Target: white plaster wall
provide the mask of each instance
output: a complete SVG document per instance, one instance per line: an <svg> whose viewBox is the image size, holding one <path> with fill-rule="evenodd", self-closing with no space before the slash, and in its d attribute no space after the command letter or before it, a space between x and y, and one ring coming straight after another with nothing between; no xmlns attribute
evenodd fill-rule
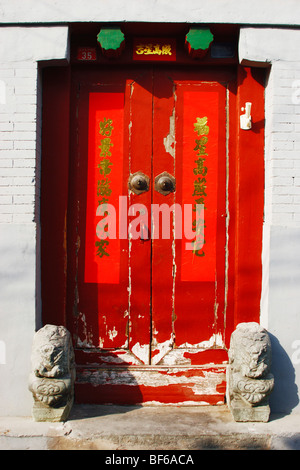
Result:
<svg viewBox="0 0 300 470"><path fill-rule="evenodd" d="M270 402L273 411L289 413L293 411L300 412L299 400L300 384L300 261L300 228L287 225L272 225L270 229L270 244L269 287L268 330L272 341L273 363L272 369L275 379L275 387Z"/></svg>
<svg viewBox="0 0 300 470"><path fill-rule="evenodd" d="M35 257L36 241L35 224L22 223L0 224L0 338L5 349L5 356L0 359L0 416L15 415L31 415L32 399L27 388L28 377L30 370L30 358L33 335L35 330L35 292L36 274Z"/></svg>
<svg viewBox="0 0 300 470"><path fill-rule="evenodd" d="M265 166L265 214L262 257L263 263L263 285L261 303L261 322L270 333L273 351L273 371L275 378L275 388L270 401L273 412L299 412L300 370L300 54L298 46L300 42L300 30L293 30L274 28L241 28L239 45L239 57L242 64L263 66L270 63L271 68L266 89Z"/></svg>
<svg viewBox="0 0 300 470"><path fill-rule="evenodd" d="M34 0L0 0L0 22L7 23L23 23L80 22L136 21L147 22L180 22L227 23L254 24L298 25L300 21L300 5L298 0L212 0L208 1L190 0L125 0L114 0L110 2L106 0L89 0L85 2L81 0L47 0L40 1Z"/></svg>
<svg viewBox="0 0 300 470"><path fill-rule="evenodd" d="M0 415L31 415L32 397L28 390L28 379L31 363L30 359L33 337L38 319L40 305L39 286L40 282L39 267L39 170L40 166L41 110L40 90L38 76L38 60L67 60L69 52L68 41L68 27L53 27L48 28L38 27L27 28L15 27L0 28L0 260L0 411Z"/></svg>

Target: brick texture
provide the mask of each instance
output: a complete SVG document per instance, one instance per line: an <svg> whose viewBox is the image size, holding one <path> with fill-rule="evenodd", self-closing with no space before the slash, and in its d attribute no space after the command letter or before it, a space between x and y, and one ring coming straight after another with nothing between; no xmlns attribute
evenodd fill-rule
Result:
<svg viewBox="0 0 300 470"><path fill-rule="evenodd" d="M300 66L296 63L279 61L273 63L270 73L266 90L266 217L271 224L286 226L300 226Z"/></svg>
<svg viewBox="0 0 300 470"><path fill-rule="evenodd" d="M37 129L41 126L37 122L39 106L38 73L36 62L29 62L4 63L0 64L0 223L30 223L35 220L36 204L37 170L36 162L39 161L40 145L39 139L40 133Z"/></svg>

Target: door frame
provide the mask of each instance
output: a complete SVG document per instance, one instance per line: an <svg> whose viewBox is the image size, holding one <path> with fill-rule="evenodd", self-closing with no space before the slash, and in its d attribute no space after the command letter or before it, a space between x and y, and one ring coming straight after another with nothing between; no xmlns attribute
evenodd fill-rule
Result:
<svg viewBox="0 0 300 470"><path fill-rule="evenodd" d="M265 70L236 65L236 86L233 103L228 111L230 118L229 135L227 141L229 155L236 154L235 164L228 167L228 177L233 184L229 184L229 208L230 221L227 237L228 249L234 262L227 264L228 274L225 343L228 349L231 334L238 323L254 321L259 322L261 293L262 265L261 255L262 249L262 233L264 214L264 96ZM71 85L73 70L76 66L51 67L43 69L43 116L42 139L41 200L41 273L42 323L69 326L66 312L67 298L67 225L69 198L69 164L72 157L70 150L70 123L72 118ZM241 109L247 101L252 102L252 129L247 131L240 129L239 120ZM222 363L224 368L223 356L215 361ZM89 357L89 361L93 363L93 353ZM82 358L78 355L76 361L81 362ZM60 119L56 119L58 109Z"/></svg>

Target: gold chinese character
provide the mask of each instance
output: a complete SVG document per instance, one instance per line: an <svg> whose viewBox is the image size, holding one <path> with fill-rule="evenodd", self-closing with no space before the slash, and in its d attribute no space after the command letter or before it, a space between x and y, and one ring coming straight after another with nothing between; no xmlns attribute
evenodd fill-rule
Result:
<svg viewBox="0 0 300 470"><path fill-rule="evenodd" d="M146 55L154 54L153 53L153 44L149 43L148 45L147 43L144 47L144 52L142 52Z"/></svg>
<svg viewBox="0 0 300 470"><path fill-rule="evenodd" d="M194 124L194 128L195 132L197 132L198 135L207 135L209 132L209 128L207 125L208 118L206 116L202 118L197 117L196 119L197 123Z"/></svg>
<svg viewBox="0 0 300 470"><path fill-rule="evenodd" d="M101 140L101 145L98 147L101 149L100 154L101 158L103 156L111 156L110 147L113 146L113 143L112 143L110 138L105 138Z"/></svg>
<svg viewBox="0 0 300 470"><path fill-rule="evenodd" d="M107 175L111 172L111 168L109 167L113 164L112 163L108 158L104 158L97 166L99 168L100 174Z"/></svg>
<svg viewBox="0 0 300 470"><path fill-rule="evenodd" d="M102 197L102 198L98 200L98 206L104 204L108 203L109 199L110 198L104 197Z"/></svg>
<svg viewBox="0 0 300 470"><path fill-rule="evenodd" d="M202 197L195 199L195 203L193 207L193 212L197 212L197 204L200 205L200 204L204 205L205 201L205 199L202 195ZM205 209L206 209L205 205L204 208Z"/></svg>
<svg viewBox="0 0 300 470"><path fill-rule="evenodd" d="M139 54L139 55L144 53L144 45L142 44L140 44L136 46L136 53Z"/></svg>
<svg viewBox="0 0 300 470"><path fill-rule="evenodd" d="M205 220L199 217L198 218L193 220L192 223L192 227L195 228L196 228L198 234L202 234L202 236L204 232L204 228L206 228L206 226L204 221Z"/></svg>
<svg viewBox="0 0 300 470"><path fill-rule="evenodd" d="M198 158L195 162L197 166L197 168L194 168L193 171L195 175L200 174L198 175L206 176L208 170L206 166L204 166L205 159L203 158Z"/></svg>
<svg viewBox="0 0 300 470"><path fill-rule="evenodd" d="M167 44L165 45L163 45L162 48L162 54L165 55L172 55L171 45Z"/></svg>
<svg viewBox="0 0 300 470"><path fill-rule="evenodd" d="M201 249L201 250L196 249L198 250L193 250L193 252L196 256L201 257L205 256L205 252Z"/></svg>
<svg viewBox="0 0 300 470"><path fill-rule="evenodd" d="M112 191L109 186L110 181L107 180L107 178L97 182L97 196L110 196L110 195Z"/></svg>
<svg viewBox="0 0 300 470"><path fill-rule="evenodd" d="M204 238L204 234L201 233L202 236L200 241L199 239L199 235L200 234L196 235L197 239L190 242L194 244L193 254L194 254L199 257L201 257L205 256L205 253L202 247L206 242ZM199 247L200 245L201 247L201 248Z"/></svg>
<svg viewBox="0 0 300 470"><path fill-rule="evenodd" d="M194 181L194 191L193 196L207 196L206 191L205 193L206 187L206 180L205 178L201 178L199 177L198 179Z"/></svg>
<svg viewBox="0 0 300 470"><path fill-rule="evenodd" d="M162 49L161 51L160 46L159 44L155 44L152 49L152 53L155 54L161 55L162 53Z"/></svg>
<svg viewBox="0 0 300 470"><path fill-rule="evenodd" d="M99 124L100 129L99 132L101 135L109 137L111 134L113 129L112 122L114 122L110 119L104 118L105 119L101 122Z"/></svg>
<svg viewBox="0 0 300 470"><path fill-rule="evenodd" d="M197 155L207 155L206 150L206 145L208 141L208 138L205 136L204 136L199 139L197 139L195 140L196 144L196 147L193 149L198 152Z"/></svg>
<svg viewBox="0 0 300 470"><path fill-rule="evenodd" d="M95 254L101 258L104 256L109 256L109 253L105 252L106 248L108 248L109 242L108 240L100 240L95 242L95 246L97 247L97 253Z"/></svg>

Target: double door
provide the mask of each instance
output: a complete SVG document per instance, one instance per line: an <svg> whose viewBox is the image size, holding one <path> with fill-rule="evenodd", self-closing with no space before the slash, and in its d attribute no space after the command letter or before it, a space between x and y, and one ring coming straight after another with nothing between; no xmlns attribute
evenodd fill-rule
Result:
<svg viewBox="0 0 300 470"><path fill-rule="evenodd" d="M222 364L227 358L225 343L228 286L229 180L229 111L235 74L213 70L185 70L149 66L137 68L79 71L73 75L73 96L68 221L68 326L72 333L79 371L79 386L89 382L100 397L108 382L111 402L121 376L124 386L131 370L137 387L143 388L136 371L150 374L159 370L174 371L183 366L185 377L206 364Z"/></svg>

